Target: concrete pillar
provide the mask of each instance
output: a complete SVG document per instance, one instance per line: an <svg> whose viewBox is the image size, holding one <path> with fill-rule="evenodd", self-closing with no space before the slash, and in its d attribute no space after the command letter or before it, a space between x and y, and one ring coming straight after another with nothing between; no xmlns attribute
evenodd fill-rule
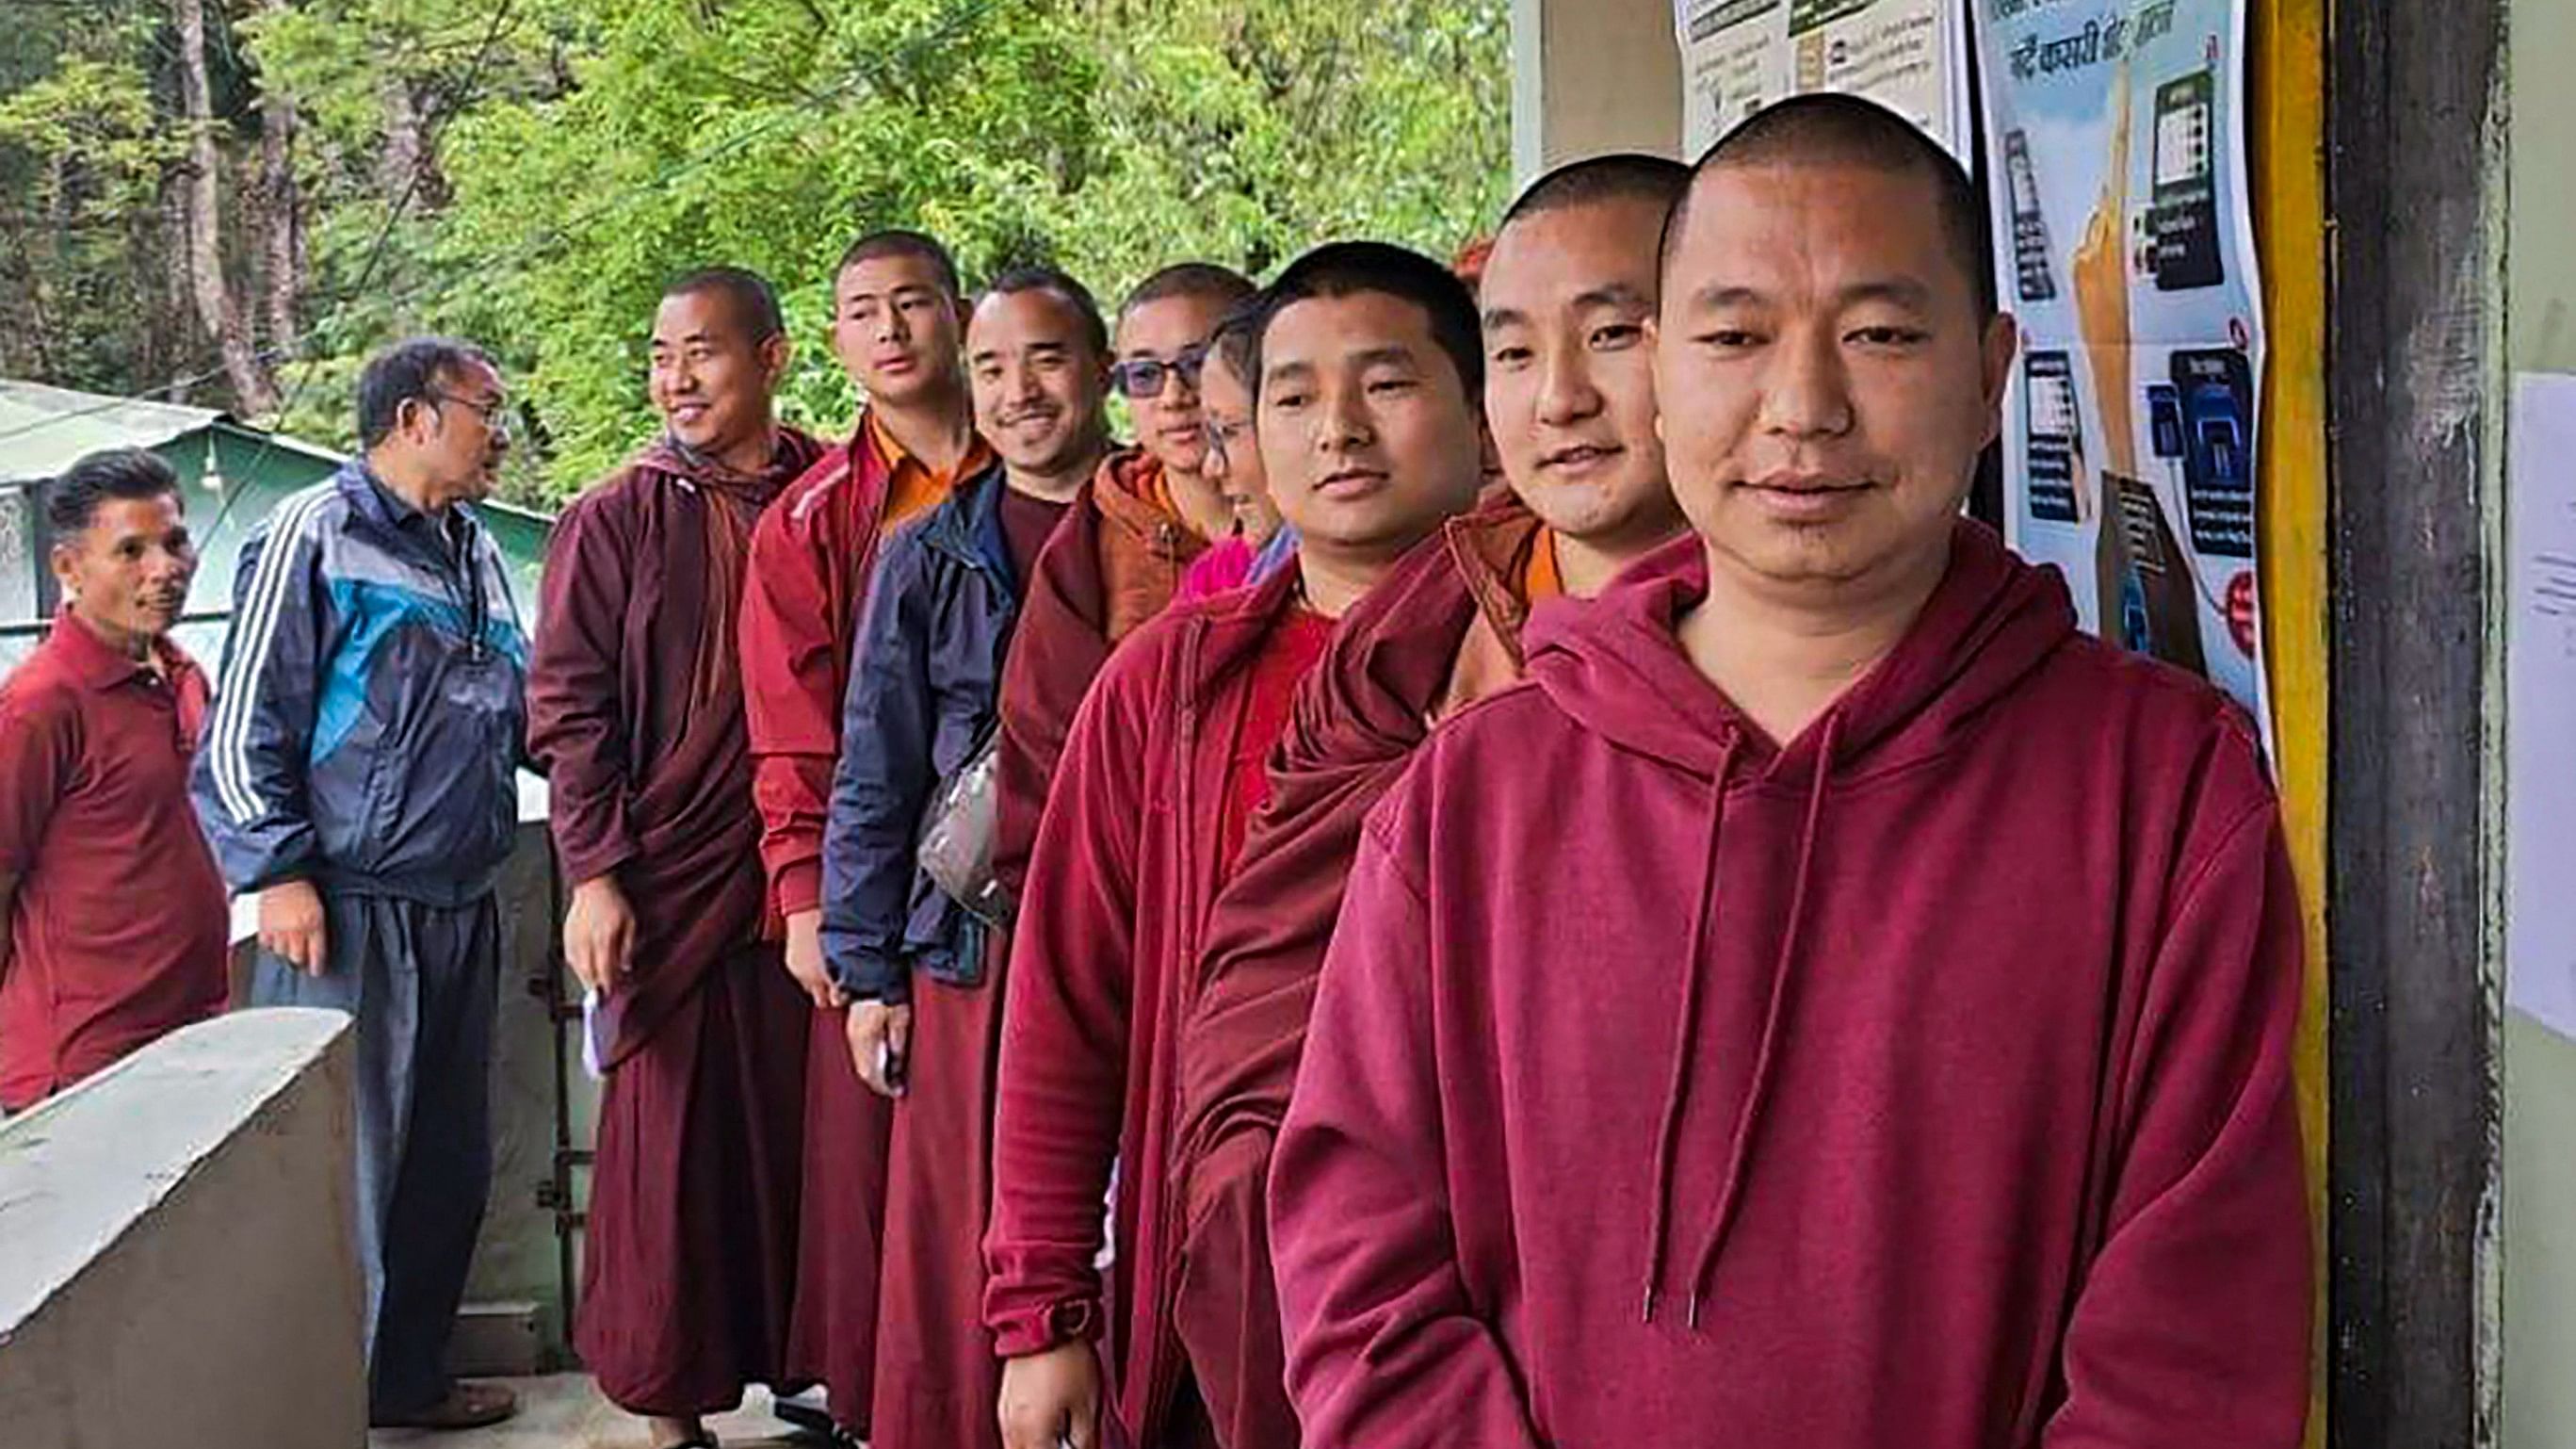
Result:
<svg viewBox="0 0 2576 1449"><path fill-rule="evenodd" d="M1675 38L1672 0L1514 0L1512 11L1514 161L1516 178L1523 183L1557 164L1604 152L1629 150L1674 155L1680 143L1682 119L1680 62Z"/></svg>

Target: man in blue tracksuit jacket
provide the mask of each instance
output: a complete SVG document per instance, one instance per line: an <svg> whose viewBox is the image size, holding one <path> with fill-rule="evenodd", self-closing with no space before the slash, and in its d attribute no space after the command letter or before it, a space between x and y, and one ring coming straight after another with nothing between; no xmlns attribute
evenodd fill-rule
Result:
<svg viewBox="0 0 2576 1449"><path fill-rule="evenodd" d="M513 844L527 651L498 549L468 504L488 494L508 441L502 380L489 358L468 344L428 337L397 344L368 363L357 387L362 457L281 503L244 544L216 701L195 769L192 792L230 887L258 895L261 950L251 987L255 1005L336 1007L355 1016L358 1041L358 1247L367 1277L371 1418L378 1425L464 1428L505 1418L516 1406L504 1388L451 1382L442 1363L481 1222L491 1170L488 1083L501 944L494 880Z"/></svg>

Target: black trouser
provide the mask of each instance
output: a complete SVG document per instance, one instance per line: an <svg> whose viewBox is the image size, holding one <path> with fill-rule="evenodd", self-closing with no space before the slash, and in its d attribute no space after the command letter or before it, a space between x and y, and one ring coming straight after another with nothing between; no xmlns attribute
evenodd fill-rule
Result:
<svg viewBox="0 0 2576 1449"><path fill-rule="evenodd" d="M325 891L328 969L315 978L263 950L254 969L252 1000L258 1006L332 1007L352 1014L357 1027L357 1247L366 1278L371 1411L379 1416L420 1410L441 1400L450 1386L443 1363L488 1199L492 1164L489 1077L497 1000L500 926L495 896L449 908L383 896Z"/></svg>

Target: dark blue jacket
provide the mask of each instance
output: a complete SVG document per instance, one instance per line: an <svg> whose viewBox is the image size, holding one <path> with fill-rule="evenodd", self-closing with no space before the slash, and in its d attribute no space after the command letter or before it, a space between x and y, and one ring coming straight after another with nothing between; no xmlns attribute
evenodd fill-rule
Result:
<svg viewBox="0 0 2576 1449"><path fill-rule="evenodd" d="M922 873L915 857L927 810L943 783L970 762L995 728L1000 676L1021 595L999 516L1006 485L997 465L960 486L951 497L889 540L879 561L853 657L824 847L821 939L832 978L857 999L906 1002L915 968L951 984L973 986L983 981L988 929Z"/></svg>
<svg viewBox="0 0 2576 1449"><path fill-rule="evenodd" d="M221 675L191 789L228 884L242 893L297 878L324 888L459 906L486 893L512 846L517 816L516 767L523 755L526 647L497 545L468 506L434 517L411 507L353 459L331 479L285 498L242 545Z"/></svg>

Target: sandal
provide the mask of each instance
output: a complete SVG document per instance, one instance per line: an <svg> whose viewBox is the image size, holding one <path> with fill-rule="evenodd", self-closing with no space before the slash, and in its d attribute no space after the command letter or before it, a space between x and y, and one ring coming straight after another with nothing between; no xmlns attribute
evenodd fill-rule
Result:
<svg viewBox="0 0 2576 1449"><path fill-rule="evenodd" d="M519 1406L515 1392L500 1384L452 1382L443 1398L422 1409L371 1416L371 1427L457 1431L481 1428L502 1422L516 1414Z"/></svg>

